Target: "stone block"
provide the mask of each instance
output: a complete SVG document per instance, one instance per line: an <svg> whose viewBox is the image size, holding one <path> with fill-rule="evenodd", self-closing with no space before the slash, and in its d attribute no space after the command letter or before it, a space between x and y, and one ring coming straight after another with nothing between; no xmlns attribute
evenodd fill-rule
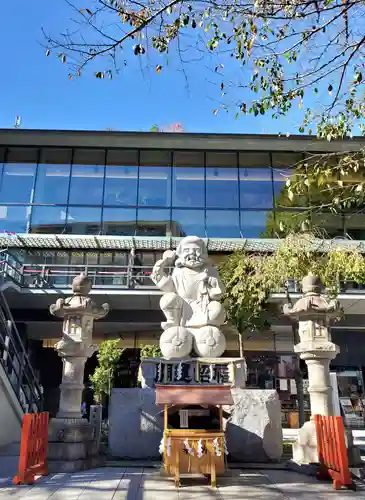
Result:
<svg viewBox="0 0 365 500"><path fill-rule="evenodd" d="M98 442L95 436L95 429L86 419L66 419L56 418L50 420L49 427L49 437L47 457L49 472L70 472L83 470L95 466L100 463L101 458L98 454Z"/></svg>
<svg viewBox="0 0 365 500"><path fill-rule="evenodd" d="M163 429L163 408L156 406L155 398L155 391L152 389L145 389L131 388L129 389L113 389L112 392L109 410L109 454L115 458L142 459L152 459L160 458L159 451L159 445L162 437Z"/></svg>
<svg viewBox="0 0 365 500"><path fill-rule="evenodd" d="M49 427L49 442L81 442L94 440L95 435L95 428L85 419L69 419L55 418L50 420Z"/></svg>
<svg viewBox="0 0 365 500"><path fill-rule="evenodd" d="M71 460L68 461L62 460L59 461L55 460L48 461L48 473L69 473L76 472L89 469L103 467L106 463L106 457L100 456L96 456L85 459Z"/></svg>
<svg viewBox="0 0 365 500"><path fill-rule="evenodd" d="M226 418L225 426L227 445L230 457L233 461L261 463L271 461L279 461L282 454L282 440L281 407L278 395L275 390L259 390L232 388L232 395L235 402L233 406L224 408Z"/></svg>
<svg viewBox="0 0 365 500"><path fill-rule="evenodd" d="M95 441L87 441L85 442L73 443L67 442L69 443L60 443L50 442L48 445L48 452L47 454L48 460L65 460L67 461L72 460L85 459L91 456L96 456L98 453L98 443Z"/></svg>

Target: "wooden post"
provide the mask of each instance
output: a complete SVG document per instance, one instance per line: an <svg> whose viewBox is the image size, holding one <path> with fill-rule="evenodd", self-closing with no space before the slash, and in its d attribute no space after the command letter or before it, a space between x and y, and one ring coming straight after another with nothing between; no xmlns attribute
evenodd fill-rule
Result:
<svg viewBox="0 0 365 500"><path fill-rule="evenodd" d="M175 449L175 487L180 487L180 449L179 444L178 446L179 441L177 441Z"/></svg>
<svg viewBox="0 0 365 500"><path fill-rule="evenodd" d="M168 406L166 403L164 406L164 431L167 431L168 427Z"/></svg>

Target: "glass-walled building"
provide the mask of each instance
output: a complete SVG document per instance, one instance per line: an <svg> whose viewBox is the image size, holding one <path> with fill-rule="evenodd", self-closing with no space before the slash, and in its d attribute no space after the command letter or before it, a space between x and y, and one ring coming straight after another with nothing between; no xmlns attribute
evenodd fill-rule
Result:
<svg viewBox="0 0 365 500"><path fill-rule="evenodd" d="M215 264L230 250L244 246L256 251L276 243L263 240L282 236L282 223L296 229L307 217L306 208L318 199L320 192L314 187L304 196L288 200L286 183L293 175L298 162L310 160L315 153L357 150L365 146L365 140L322 142L310 137L284 137L252 135L141 133L5 130L0 132L0 244L16 257L23 280L21 284L5 291L15 321L39 359L36 363L43 372L42 382L50 395L60 384L61 362L52 348L60 335L60 324L47 312L59 293L69 294L72 278L86 267L94 278L96 302L108 301L112 307L109 316L93 325L96 344L107 338L120 338L126 353L125 384L131 382L141 345L158 342L163 316L159 307L159 293L148 281L152 266L167 248L176 248L179 237L193 234L207 239L212 260ZM250 388L277 388L281 396L285 425L296 426L298 402L294 381L298 359L293 354L294 339L291 325L283 321L273 324L269 331L251 332L243 337L243 347L247 361ZM355 385L362 399L365 370L359 348L363 328L361 294L352 301L339 343L345 356L332 364L341 374L341 397L353 394ZM365 214L359 211L335 214L324 212L313 214L313 224L321 228L324 235L365 239ZM240 351L237 332L231 330L227 335L227 356L238 356ZM133 247L141 265L148 269L129 279L125 270L131 271L130 256ZM351 325L351 332L346 330L346 325Z"/></svg>
<svg viewBox="0 0 365 500"><path fill-rule="evenodd" d="M192 234L208 238L249 238L274 237L280 234L280 221L300 225L305 208L311 203L311 193L305 198L289 202L285 192L286 181L292 174L294 167L306 157L306 152L289 150L297 148L295 141L277 139L277 150L229 150L229 136L221 143L227 150L211 150L204 143L204 138L200 140L199 150L184 149L184 137L191 134L179 134L179 148L162 148L159 143L160 134L156 134L155 148L97 147L14 146L6 143L6 137L2 139L3 146L0 150L0 232L137 236L181 236ZM324 227L330 236L340 236L346 233L358 240L363 233L364 214L335 215L323 213L315 216L314 224Z"/></svg>

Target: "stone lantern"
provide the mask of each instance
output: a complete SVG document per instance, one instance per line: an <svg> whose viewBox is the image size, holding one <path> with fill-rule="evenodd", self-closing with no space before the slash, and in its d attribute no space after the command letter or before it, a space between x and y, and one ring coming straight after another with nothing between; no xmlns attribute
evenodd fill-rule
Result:
<svg viewBox="0 0 365 500"><path fill-rule="evenodd" d="M93 450L94 431L86 419L82 418L81 409L85 362L98 348L92 344L93 324L94 320L101 319L109 313L109 304L102 304L99 308L89 296L92 286L90 279L84 273L74 278L72 285L73 296L65 299L60 298L50 306L50 313L63 319L62 338L54 347L62 359L63 365L62 382L60 386L60 399L59 410L56 416L50 423L48 458L60 462L52 468L58 471L70 471L85 468L85 460L96 454L98 450Z"/></svg>
<svg viewBox="0 0 365 500"><path fill-rule="evenodd" d="M311 410L311 419L299 430L297 442L293 446L293 459L299 463L314 463L318 462L316 435L313 416L317 414L329 416L333 414L332 390L330 380L330 363L339 352L339 347L331 341L330 324L342 317L343 313L337 300L329 300L323 293L324 288L320 279L310 273L302 282L303 296L293 305L285 305L283 311L285 315L298 322L300 342L293 348L306 363L308 368L309 391Z"/></svg>

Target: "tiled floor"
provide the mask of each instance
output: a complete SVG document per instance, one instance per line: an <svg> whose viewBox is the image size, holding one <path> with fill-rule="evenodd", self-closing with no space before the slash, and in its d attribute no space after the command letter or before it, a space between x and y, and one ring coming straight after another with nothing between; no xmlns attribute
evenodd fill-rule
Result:
<svg viewBox="0 0 365 500"><path fill-rule="evenodd" d="M358 492L346 491L335 492L330 484L320 483L313 478L291 472L276 470L254 471L230 471L224 478L218 478L218 489L212 489L207 483L206 479L198 477L185 477L182 481L182 487L176 490L172 480L162 477L160 473L154 469L122 468L103 468L72 474L54 474L41 479L33 486L26 486L16 487L11 485L10 477L4 477L4 463L0 461L0 475L3 479L0 483L0 500L185 500L232 500L249 499L272 500L342 500L350 498L361 498L365 500L365 489L359 488Z"/></svg>

